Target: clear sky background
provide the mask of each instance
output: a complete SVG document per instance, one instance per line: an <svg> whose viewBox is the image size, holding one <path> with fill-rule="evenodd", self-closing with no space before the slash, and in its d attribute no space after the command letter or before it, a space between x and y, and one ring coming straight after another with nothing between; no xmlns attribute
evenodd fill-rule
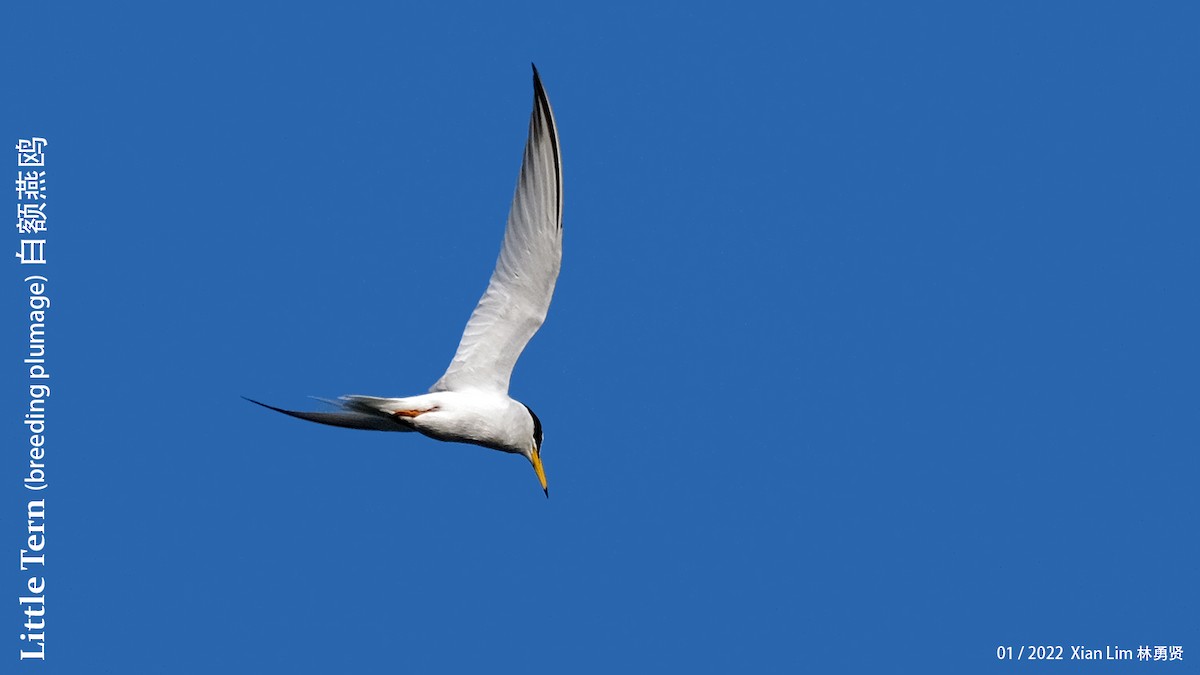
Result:
<svg viewBox="0 0 1200 675"><path fill-rule="evenodd" d="M730 6L539 3L321 7L279 2L252 6L96 5L10 7L5 144L34 134L48 138L50 357L47 665L17 665L25 501L25 272L11 257L4 290L6 413L0 637L3 672L104 673L331 672L1019 672L1031 666L996 661L998 645L1183 645L1185 664L1135 664L1138 672L1182 672L1200 659L1197 630L1198 208L1200 13L1190 3L735 3ZM542 417L549 501L524 459L421 437L323 428L252 407L242 395L289 407L320 407L306 396L419 394L441 375L496 260L533 101L529 62L537 63L558 118L565 173L564 263L550 317L517 366L511 391ZM1110 672L1117 667L1063 662L1053 671Z"/></svg>

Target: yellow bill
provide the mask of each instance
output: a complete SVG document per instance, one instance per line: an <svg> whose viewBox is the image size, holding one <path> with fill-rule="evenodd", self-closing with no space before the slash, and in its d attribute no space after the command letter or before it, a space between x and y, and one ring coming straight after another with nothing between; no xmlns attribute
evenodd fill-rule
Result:
<svg viewBox="0 0 1200 675"><path fill-rule="evenodd" d="M535 449L530 455L531 462L547 498L548 498L548 486L539 452Z"/></svg>

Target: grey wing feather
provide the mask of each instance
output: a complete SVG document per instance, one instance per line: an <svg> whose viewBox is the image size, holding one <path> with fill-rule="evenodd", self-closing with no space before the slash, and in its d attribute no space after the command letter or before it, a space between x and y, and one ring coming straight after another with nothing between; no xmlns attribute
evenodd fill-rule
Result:
<svg viewBox="0 0 1200 675"><path fill-rule="evenodd" d="M393 417L381 414L373 414L357 410L348 410L329 412L319 412L293 411L272 406L247 398L246 400L271 410L304 420L338 427L368 430L402 432L413 430L399 422Z"/></svg>
<svg viewBox="0 0 1200 675"><path fill-rule="evenodd" d="M431 391L482 389L507 392L512 370L522 351L545 319L560 268L562 247L562 169L557 132L550 103L534 67L534 99L527 142L500 255L486 291L471 316L450 366Z"/></svg>

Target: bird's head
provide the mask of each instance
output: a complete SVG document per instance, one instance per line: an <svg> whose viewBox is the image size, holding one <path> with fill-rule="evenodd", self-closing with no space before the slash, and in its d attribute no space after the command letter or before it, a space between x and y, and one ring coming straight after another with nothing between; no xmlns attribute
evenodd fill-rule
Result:
<svg viewBox="0 0 1200 675"><path fill-rule="evenodd" d="M528 412L532 422L532 432L529 447L522 452L530 461L536 473L540 483L548 499L548 486L540 454L543 438L543 432L540 420L534 412L527 406L524 406Z"/></svg>

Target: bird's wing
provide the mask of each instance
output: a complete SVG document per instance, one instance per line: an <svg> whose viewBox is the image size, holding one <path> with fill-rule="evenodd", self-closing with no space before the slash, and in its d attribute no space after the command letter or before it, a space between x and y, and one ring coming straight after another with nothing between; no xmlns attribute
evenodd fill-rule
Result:
<svg viewBox="0 0 1200 675"><path fill-rule="evenodd" d="M355 408L330 412L319 412L293 411L272 406L247 398L246 400L261 406L290 416L309 421L337 427L382 431L405 432L413 430L388 415L376 413L372 414Z"/></svg>
<svg viewBox="0 0 1200 675"><path fill-rule="evenodd" d="M558 138L551 107L535 67L533 76L534 96L528 139L500 254L488 287L471 316L450 366L431 391L479 389L507 392L512 370L523 349L545 319L560 268L562 237L562 172Z"/></svg>

